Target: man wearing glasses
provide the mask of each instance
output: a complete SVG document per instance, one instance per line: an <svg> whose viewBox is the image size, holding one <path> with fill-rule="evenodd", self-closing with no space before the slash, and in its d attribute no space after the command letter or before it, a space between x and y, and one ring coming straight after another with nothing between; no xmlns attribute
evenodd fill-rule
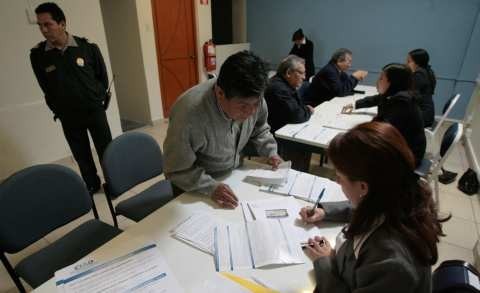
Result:
<svg viewBox="0 0 480 293"><path fill-rule="evenodd" d="M352 53L349 49L341 48L335 51L328 64L321 69L314 77L311 84L308 89L304 98L307 104L315 106L336 97L340 97L352 95L354 87L367 76L368 71L358 70L349 75L347 72L351 67L352 61Z"/></svg>

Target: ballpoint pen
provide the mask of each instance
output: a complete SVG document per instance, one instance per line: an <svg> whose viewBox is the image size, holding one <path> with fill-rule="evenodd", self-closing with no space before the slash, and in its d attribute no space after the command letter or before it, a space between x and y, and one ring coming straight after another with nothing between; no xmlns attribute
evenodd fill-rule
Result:
<svg viewBox="0 0 480 293"><path fill-rule="evenodd" d="M307 246L313 247L313 243L305 242L301 242L300 244L302 248L302 249L306 249ZM318 242L317 242L320 246L324 246L326 244L324 239L322 239Z"/></svg>
<svg viewBox="0 0 480 293"><path fill-rule="evenodd" d="M322 198L325 191L325 188L323 188L318 197L313 207L307 211L307 216L310 217L314 215L315 208L317 207L321 199Z"/></svg>

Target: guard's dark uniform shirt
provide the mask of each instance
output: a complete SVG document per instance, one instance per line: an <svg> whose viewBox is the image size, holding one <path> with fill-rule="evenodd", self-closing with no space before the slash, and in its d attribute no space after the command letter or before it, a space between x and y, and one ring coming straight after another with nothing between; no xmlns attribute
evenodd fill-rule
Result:
<svg viewBox="0 0 480 293"><path fill-rule="evenodd" d="M101 160L105 150L112 138L103 104L108 84L108 78L104 61L98 46L84 39L68 34L66 46L62 49L55 48L45 41L40 43L31 50L30 56L32 67L45 96L46 102L56 117L60 118L62 128L73 155L79 166L81 174L91 193L99 189L101 183L96 168L91 151L88 133L90 133L98 155Z"/></svg>
<svg viewBox="0 0 480 293"><path fill-rule="evenodd" d="M66 47L63 51L56 48L46 49L47 44L45 40L31 50L30 58L32 66L38 81L44 93L47 104L54 114L61 118L77 118L82 116L86 113L92 112L96 110L103 110L103 103L108 85L108 78L104 61L97 44L89 43L86 39L73 36L74 44Z"/></svg>

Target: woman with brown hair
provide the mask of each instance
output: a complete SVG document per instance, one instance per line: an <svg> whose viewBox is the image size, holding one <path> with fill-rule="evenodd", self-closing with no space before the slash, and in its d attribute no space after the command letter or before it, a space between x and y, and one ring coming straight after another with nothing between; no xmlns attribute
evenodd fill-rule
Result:
<svg viewBox="0 0 480 293"><path fill-rule="evenodd" d="M305 251L314 263L317 285L315 292L431 292L431 267L438 259L437 244L442 233L441 222L448 219L438 219L430 188L414 174L414 157L404 138L395 127L387 123L377 122L369 122L357 126L346 133L334 138L328 147L328 156L335 167L338 181L350 202L323 203L312 211L308 208L303 208L300 213L303 220L309 223L324 221L347 221L348 223L337 238L335 250L323 236L310 239Z"/></svg>

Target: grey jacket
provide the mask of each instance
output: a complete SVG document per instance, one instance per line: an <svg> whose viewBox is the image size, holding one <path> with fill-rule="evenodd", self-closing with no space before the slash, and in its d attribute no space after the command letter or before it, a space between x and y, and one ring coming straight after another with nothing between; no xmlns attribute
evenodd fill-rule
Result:
<svg viewBox="0 0 480 293"><path fill-rule="evenodd" d="M277 145L270 132L270 128L267 122L267 109L265 101L261 97L261 104L256 112L243 122L237 122L229 119L219 107L213 90L216 80L211 79L190 89L179 98L171 109L169 126L164 144L165 174L176 186L186 191L194 191L210 195L219 184L214 178L224 174L240 165L240 153L248 143L255 149L260 156L269 157L277 154Z"/></svg>
<svg viewBox="0 0 480 293"><path fill-rule="evenodd" d="M419 264L402 239L398 234L393 232L382 222L361 239L347 240L339 247L334 257L321 257L314 262L317 285L315 292L335 293L354 292L359 293L370 292L409 293L431 292L431 267ZM351 209L350 205L344 202L321 204L327 215L326 219L340 220L341 217L349 217Z"/></svg>

